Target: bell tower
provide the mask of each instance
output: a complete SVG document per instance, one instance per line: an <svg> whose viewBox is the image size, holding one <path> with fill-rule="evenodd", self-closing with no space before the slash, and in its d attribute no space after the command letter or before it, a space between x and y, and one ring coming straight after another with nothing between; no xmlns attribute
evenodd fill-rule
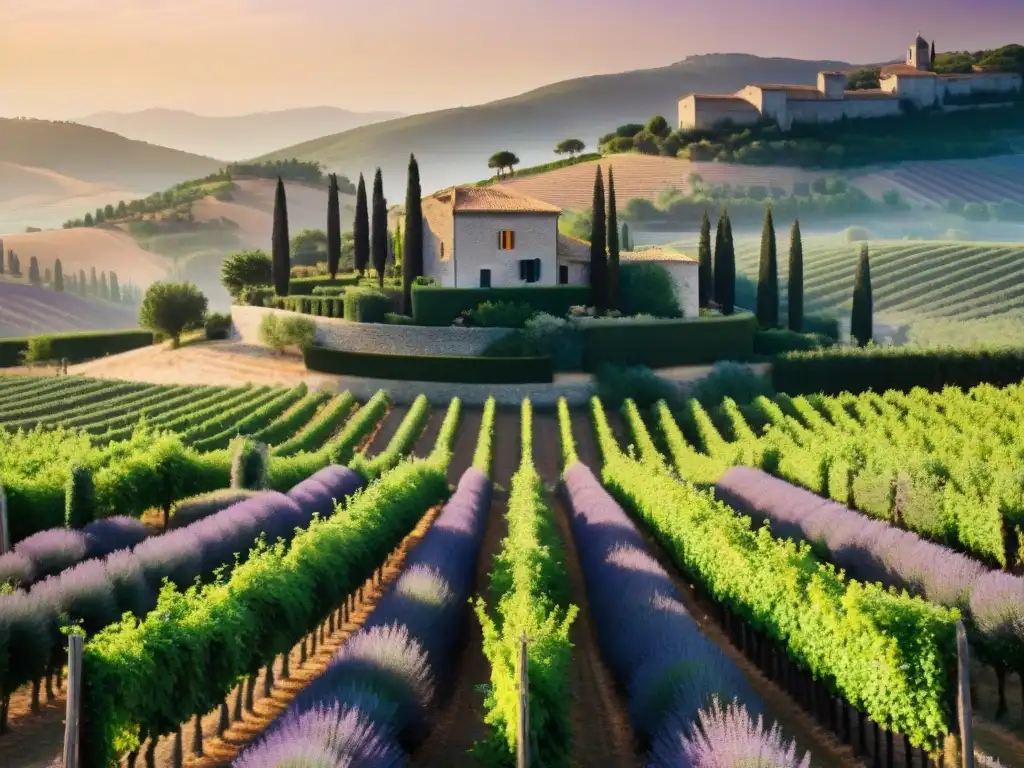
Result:
<svg viewBox="0 0 1024 768"><path fill-rule="evenodd" d="M918 33L913 45L908 50L907 64L915 69L927 71L931 68L930 44Z"/></svg>

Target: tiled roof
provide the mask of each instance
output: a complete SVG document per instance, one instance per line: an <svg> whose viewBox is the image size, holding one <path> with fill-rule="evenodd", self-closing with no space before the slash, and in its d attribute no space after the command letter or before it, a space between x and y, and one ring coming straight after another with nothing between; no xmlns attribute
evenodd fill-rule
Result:
<svg viewBox="0 0 1024 768"><path fill-rule="evenodd" d="M893 64L882 68L879 75L884 78L889 76L912 77L936 77L935 73L928 71L919 69L907 64Z"/></svg>
<svg viewBox="0 0 1024 768"><path fill-rule="evenodd" d="M773 91L801 92L810 91L818 91L817 86L807 85L768 84L751 84L751 86L762 90Z"/></svg>
<svg viewBox="0 0 1024 768"><path fill-rule="evenodd" d="M732 94L698 94L694 93L689 95L696 100L723 101L737 101L747 103L746 100L739 96Z"/></svg>
<svg viewBox="0 0 1024 768"><path fill-rule="evenodd" d="M589 262L590 256L590 242L581 239L558 233L556 254L559 259L578 262L581 261Z"/></svg>
<svg viewBox="0 0 1024 768"><path fill-rule="evenodd" d="M562 213L562 209L552 204L503 188L492 186L479 187L471 186L458 186L440 191L431 196L443 204L447 204L454 213L461 213L465 212L478 213L492 212L497 213L533 213L558 214Z"/></svg>

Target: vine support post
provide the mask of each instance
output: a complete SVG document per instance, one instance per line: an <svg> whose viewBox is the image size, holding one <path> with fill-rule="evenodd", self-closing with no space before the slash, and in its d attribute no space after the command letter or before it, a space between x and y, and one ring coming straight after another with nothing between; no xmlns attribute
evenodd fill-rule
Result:
<svg viewBox="0 0 1024 768"><path fill-rule="evenodd" d="M7 513L7 506L4 500L3 488L0 488L0 555L7 554L11 548L10 536Z"/></svg>
<svg viewBox="0 0 1024 768"><path fill-rule="evenodd" d="M956 630L958 666L958 693L957 697L958 721L961 751L962 768L974 768L974 759L970 689L969 654L967 639L962 620L956 622Z"/></svg>
<svg viewBox="0 0 1024 768"><path fill-rule="evenodd" d="M528 683L528 669L527 638L525 632L521 635L519 654L520 658L519 683L519 714L517 734L517 768L529 768L531 762L530 757Z"/></svg>
<svg viewBox="0 0 1024 768"><path fill-rule="evenodd" d="M69 663L65 731L63 750L63 768L78 768L79 762L79 734L81 699L82 659L84 640L83 636L77 633L69 635Z"/></svg>

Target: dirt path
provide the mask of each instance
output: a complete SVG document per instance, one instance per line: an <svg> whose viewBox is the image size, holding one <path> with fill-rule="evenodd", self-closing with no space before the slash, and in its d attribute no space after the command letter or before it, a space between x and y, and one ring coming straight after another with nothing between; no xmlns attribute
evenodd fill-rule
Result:
<svg viewBox="0 0 1024 768"><path fill-rule="evenodd" d="M428 419L420 434L413 444L411 455L421 458L425 457L433 450L442 423L447 411L447 406L442 407L431 407Z"/></svg>
<svg viewBox="0 0 1024 768"><path fill-rule="evenodd" d="M638 525L652 554L667 572L679 592L683 603L700 628L703 634L719 646L747 678L753 689L764 701L768 718L777 721L787 737L794 740L801 752L811 751L813 765L833 768L851 768L864 765L829 732L819 727L806 712L800 709L787 693L765 677L732 643L730 639L714 618L712 605L697 592L694 586L682 578L672 560L648 531ZM588 413L574 413L572 421L579 458L599 476L600 462L596 440ZM628 433L617 413L608 413L609 421L621 444L626 445L624 438ZM902 765L902 752L900 748L898 765Z"/></svg>
<svg viewBox="0 0 1024 768"><path fill-rule="evenodd" d="M587 768L598 765L610 768L638 768L640 763L635 750L632 732L623 699L601 657L586 591L586 586L567 512L563 505L560 492L561 456L558 419L556 414L537 414L534 419L533 447L535 465L545 484L549 487L552 509L563 543L573 603L579 607L579 613L571 631L572 649L572 667L570 681L572 706L570 714L573 733L571 762L579 768Z"/></svg>
<svg viewBox="0 0 1024 768"><path fill-rule="evenodd" d="M409 410L408 406L400 405L392 405L378 426L371 440L363 447L368 458L372 458L386 449Z"/></svg>
<svg viewBox="0 0 1024 768"><path fill-rule="evenodd" d="M484 695L479 688L490 683L490 666L483 653L481 628L475 613L469 610L466 617L461 653L451 694L439 713L428 739L414 754L411 764L419 768L476 768L476 763L467 752L474 744L488 735L488 728L484 722ZM517 410L497 410L495 422L495 438L492 459L492 477L495 483L488 523L478 561L474 590L474 594L479 595L487 588L491 566L508 529L505 515L511 478L519 463L519 416ZM469 443L474 446L480 415L477 411L474 429L468 421L461 425L456 452L465 457ZM468 449L467 467L471 461L472 449ZM466 437L471 432L474 437L470 440Z"/></svg>
<svg viewBox="0 0 1024 768"><path fill-rule="evenodd" d="M457 484L462 474L472 465L482 419L482 409L468 408L464 406L460 415L459 425L453 442L451 459L449 463L447 476L449 484Z"/></svg>

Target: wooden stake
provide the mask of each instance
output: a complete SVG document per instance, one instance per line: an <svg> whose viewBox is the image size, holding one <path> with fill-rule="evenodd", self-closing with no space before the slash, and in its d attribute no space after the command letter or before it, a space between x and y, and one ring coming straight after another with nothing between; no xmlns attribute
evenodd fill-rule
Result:
<svg viewBox="0 0 1024 768"><path fill-rule="evenodd" d="M69 664L66 715L65 732L63 754L63 768L78 768L78 756L80 719L83 637L79 634L70 634L69 639Z"/></svg>
<svg viewBox="0 0 1024 768"><path fill-rule="evenodd" d="M11 548L10 537L7 514L7 507L3 490L4 489L0 488L0 555L8 553Z"/></svg>
<svg viewBox="0 0 1024 768"><path fill-rule="evenodd" d="M958 714L962 762L962 768L974 768L974 760L970 688L969 653L966 635L962 621L956 621L956 631L958 658Z"/></svg>
<svg viewBox="0 0 1024 768"><path fill-rule="evenodd" d="M530 756L529 725L528 676L527 638L524 631L520 641L519 707L519 718L517 734L517 768L529 768L531 763Z"/></svg>

